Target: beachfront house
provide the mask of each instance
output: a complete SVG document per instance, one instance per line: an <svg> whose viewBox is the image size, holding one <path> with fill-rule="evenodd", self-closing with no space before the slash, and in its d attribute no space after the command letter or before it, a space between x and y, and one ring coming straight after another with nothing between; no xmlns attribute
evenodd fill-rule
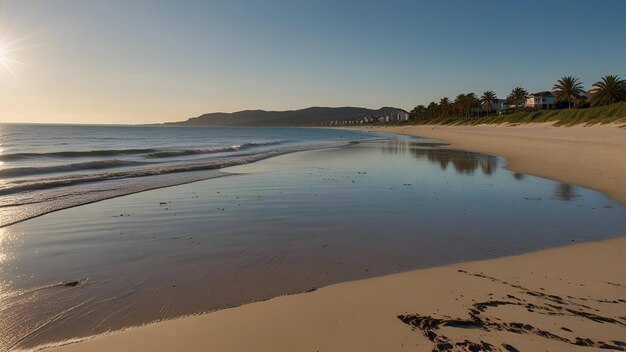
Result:
<svg viewBox="0 0 626 352"><path fill-rule="evenodd" d="M525 108L538 109L554 109L556 105L556 98L552 92L546 91L530 94L526 99L525 104Z"/></svg>
<svg viewBox="0 0 626 352"><path fill-rule="evenodd" d="M489 112L499 114L503 111L509 109L509 104L507 100L505 99L495 99L495 101L489 106L488 107L486 103L481 103L481 112Z"/></svg>

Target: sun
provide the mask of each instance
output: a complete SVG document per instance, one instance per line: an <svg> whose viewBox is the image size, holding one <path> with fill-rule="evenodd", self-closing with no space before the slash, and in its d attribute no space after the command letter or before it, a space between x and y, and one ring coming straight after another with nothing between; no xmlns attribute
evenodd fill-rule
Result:
<svg viewBox="0 0 626 352"><path fill-rule="evenodd" d="M2 31L0 27L0 74L5 73L9 73L12 77L17 79L16 72L22 66L32 66L25 62L21 61L20 54L24 51L37 46L32 43L32 39L38 34L35 33L19 37L10 36L10 31Z"/></svg>

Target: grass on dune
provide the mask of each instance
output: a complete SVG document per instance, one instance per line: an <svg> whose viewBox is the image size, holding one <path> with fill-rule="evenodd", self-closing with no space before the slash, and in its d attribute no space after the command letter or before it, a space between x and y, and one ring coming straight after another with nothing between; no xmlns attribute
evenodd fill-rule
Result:
<svg viewBox="0 0 626 352"><path fill-rule="evenodd" d="M493 115L484 117L464 118L441 118L425 121L410 121L409 124L429 124L452 125L464 125L497 124L505 123L514 124L554 122L558 126L571 126L581 124L589 125L594 124L621 123L626 123L626 102L621 102L612 105L578 109L544 110L545 111L522 112L503 115Z"/></svg>

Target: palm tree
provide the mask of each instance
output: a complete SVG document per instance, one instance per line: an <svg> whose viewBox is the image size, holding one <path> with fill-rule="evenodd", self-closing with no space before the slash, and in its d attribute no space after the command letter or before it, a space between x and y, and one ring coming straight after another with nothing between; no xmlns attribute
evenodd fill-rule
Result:
<svg viewBox="0 0 626 352"><path fill-rule="evenodd" d="M490 114L492 105L494 104L497 99L495 92L491 91L485 91L481 97L480 99L483 104L487 107L487 115L489 115Z"/></svg>
<svg viewBox="0 0 626 352"><path fill-rule="evenodd" d="M436 102L432 102L427 106L426 113L429 119L433 119L437 117L438 113L439 107Z"/></svg>
<svg viewBox="0 0 626 352"><path fill-rule="evenodd" d="M524 89L520 87L515 87L511 92L507 98L510 104L514 104L515 106L515 112L518 112L519 107L524 101L528 95L528 92Z"/></svg>
<svg viewBox="0 0 626 352"><path fill-rule="evenodd" d="M452 109L452 103L448 97L445 97L440 100L439 105L439 111L441 115L445 118L449 117L450 113Z"/></svg>
<svg viewBox="0 0 626 352"><path fill-rule="evenodd" d="M558 101L568 101L568 109L571 109L572 105L572 102L584 95L583 85L578 78L571 76L565 76L560 79L553 87L554 93Z"/></svg>
<svg viewBox="0 0 626 352"><path fill-rule="evenodd" d="M601 105L612 104L626 99L626 80L621 79L618 75L610 75L608 76L604 76L601 81L594 83L591 91L592 95L592 105L596 106Z"/></svg>
<svg viewBox="0 0 626 352"><path fill-rule="evenodd" d="M460 117L464 117L464 111L463 104L465 100L465 94L460 94L455 97L453 104L455 112Z"/></svg>
<svg viewBox="0 0 626 352"><path fill-rule="evenodd" d="M461 116L468 119L472 110L472 105L476 96L474 93L469 93L467 94L461 94L457 95L454 99L454 106L457 111Z"/></svg>
<svg viewBox="0 0 626 352"><path fill-rule="evenodd" d="M476 95L476 94L472 92L467 94L466 93L467 105L467 110L468 118L471 114L473 109L477 107L480 108L480 100ZM478 114L480 117L480 109L478 109Z"/></svg>
<svg viewBox="0 0 626 352"><path fill-rule="evenodd" d="M469 118L471 114L472 108L479 104L476 95L473 93L468 93L466 94L460 94L455 98L454 102L454 106L457 111L462 117Z"/></svg>
<svg viewBox="0 0 626 352"><path fill-rule="evenodd" d="M426 107L423 105L417 105L411 112L415 119L423 119L425 116Z"/></svg>

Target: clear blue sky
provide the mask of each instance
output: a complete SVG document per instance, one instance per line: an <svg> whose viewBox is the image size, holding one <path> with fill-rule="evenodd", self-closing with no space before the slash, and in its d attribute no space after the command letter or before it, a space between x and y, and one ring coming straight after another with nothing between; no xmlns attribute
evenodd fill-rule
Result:
<svg viewBox="0 0 626 352"><path fill-rule="evenodd" d="M262 108L276 110L301 108L309 106L394 106L406 109L461 92L493 90L502 98L515 86L521 86L532 92L551 89L554 81L564 75L579 76L587 88L605 74L626 75L626 1L487 1L109 1L67 0L21 1L0 1L0 46L22 38L5 57L22 63L4 60L12 73L0 65L0 121L134 123L180 120L206 112Z"/></svg>

